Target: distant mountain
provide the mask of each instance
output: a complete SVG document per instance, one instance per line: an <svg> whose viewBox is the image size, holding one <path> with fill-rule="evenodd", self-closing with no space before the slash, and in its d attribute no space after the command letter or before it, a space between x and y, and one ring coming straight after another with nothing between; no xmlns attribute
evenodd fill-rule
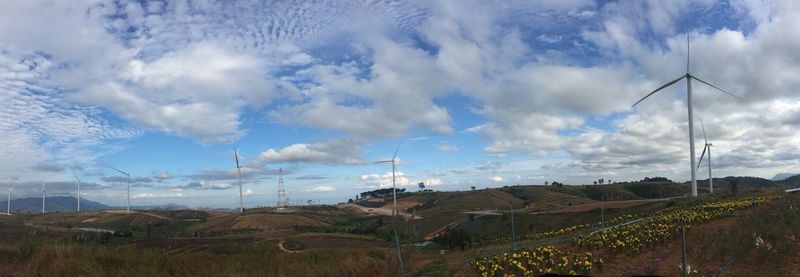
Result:
<svg viewBox="0 0 800 277"><path fill-rule="evenodd" d="M782 181L794 176L799 175L795 173L778 173L772 178L770 179L773 181Z"/></svg>
<svg viewBox="0 0 800 277"><path fill-rule="evenodd" d="M77 198L70 196L55 196L51 197L47 197L45 203L45 212L64 211L75 211L77 207ZM14 211L23 212L33 212L31 213L41 212L42 208L42 198L20 198L20 199L11 199L11 206L12 214ZM98 202L93 201L82 198L81 201L81 211L91 211L109 209L110 207ZM7 205L7 201L0 202L0 210L5 211Z"/></svg>
<svg viewBox="0 0 800 277"><path fill-rule="evenodd" d="M786 186L790 186L795 187L800 186L800 174L790 177L778 182Z"/></svg>

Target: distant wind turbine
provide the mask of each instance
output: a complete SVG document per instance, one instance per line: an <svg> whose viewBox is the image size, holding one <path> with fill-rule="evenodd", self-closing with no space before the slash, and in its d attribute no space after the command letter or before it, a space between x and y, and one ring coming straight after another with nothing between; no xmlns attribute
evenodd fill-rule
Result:
<svg viewBox="0 0 800 277"><path fill-rule="evenodd" d="M687 54L686 73L679 77L659 87L632 105L634 107L645 99L659 91L672 85L685 78L687 82L687 99L688 113L689 135L690 157L690 162L692 186L692 196L697 196L697 184L695 160L694 130L693 121L692 90L692 85L691 87L692 80L696 80L737 99L743 100L742 98L734 95L691 74L690 73L690 54L689 34L688 23L687 25Z"/></svg>
<svg viewBox="0 0 800 277"><path fill-rule="evenodd" d="M45 183L46 182L42 181L42 214L46 213L45 212L45 201L46 194Z"/></svg>
<svg viewBox="0 0 800 277"><path fill-rule="evenodd" d="M112 166L109 166L113 169L124 175L126 175L127 179L127 205L127 212L130 213L130 183L131 185L130 173L126 172L123 171Z"/></svg>
<svg viewBox="0 0 800 277"><path fill-rule="evenodd" d="M705 129L703 123L701 119L701 127L702 127L705 144L703 151L697 165L698 170L706 152L707 150L708 154L708 165L709 185L709 192L713 194L713 181L712 174L711 151L711 146L713 146L713 144L709 143L707 139Z"/></svg>
<svg viewBox="0 0 800 277"><path fill-rule="evenodd" d="M394 208L393 206L392 216L396 216L399 215L399 211L397 207L396 191L396 157L400 147L399 143L394 154L390 160L387 160L375 162L375 164L391 163L392 167L392 174L393 196L393 202Z"/></svg>
<svg viewBox="0 0 800 277"><path fill-rule="evenodd" d="M76 180L77 196L77 211L80 212L80 196L81 198L80 191L80 181L73 168L70 168L71 171Z"/></svg>
<svg viewBox="0 0 800 277"><path fill-rule="evenodd" d="M239 186L240 194L240 213L244 213L243 204L243 194L242 190L241 171L241 167L239 163L238 152L234 147L235 163L236 161L237 177Z"/></svg>
<svg viewBox="0 0 800 277"><path fill-rule="evenodd" d="M7 214L10 215L11 215L10 213L11 195L13 187L12 185L8 190L7 210Z"/></svg>

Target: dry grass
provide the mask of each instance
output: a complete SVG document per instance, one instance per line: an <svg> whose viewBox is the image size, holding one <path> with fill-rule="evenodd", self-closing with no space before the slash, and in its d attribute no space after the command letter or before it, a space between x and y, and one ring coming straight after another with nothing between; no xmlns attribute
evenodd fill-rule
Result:
<svg viewBox="0 0 800 277"><path fill-rule="evenodd" d="M386 261L386 255L375 255L368 252L373 250L351 249L319 250L293 254L278 253L273 244L262 244L245 247L229 253L204 253L170 254L154 249L139 249L128 247L115 247L89 246L73 244L59 244L35 245L33 251L26 255L20 255L17 250L20 246L0 244L0 272L9 276L372 276L383 275L388 271L392 261Z"/></svg>

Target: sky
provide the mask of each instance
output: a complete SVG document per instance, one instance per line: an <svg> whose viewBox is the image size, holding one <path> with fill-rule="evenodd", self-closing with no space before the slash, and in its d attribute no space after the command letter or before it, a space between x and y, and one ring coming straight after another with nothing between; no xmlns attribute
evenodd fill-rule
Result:
<svg viewBox="0 0 800 277"><path fill-rule="evenodd" d="M800 50L800 2L791 0L681 1L387 1L2 1L0 10L0 190L12 190L14 198L39 195L44 181L49 195L75 195L75 175L82 181L82 197L114 206L125 205L125 177L110 166L132 173L131 205L179 204L194 207L231 208L239 206L233 149L240 154L245 207L276 205L279 175L283 177L290 203L338 203L367 190L391 187L391 165L373 163L391 158L397 146L398 187L416 191L420 181L434 191L550 183L588 184L597 179L624 181L662 175L681 182L690 179L686 86L684 80L631 108L632 104L661 85L685 74L688 31L692 74L742 98L738 100L697 82L692 83L695 126L702 120L711 147L714 176L755 176L769 178L780 172L800 173ZM695 128L697 157L704 146L702 128ZM704 163L697 177L708 177Z"/></svg>

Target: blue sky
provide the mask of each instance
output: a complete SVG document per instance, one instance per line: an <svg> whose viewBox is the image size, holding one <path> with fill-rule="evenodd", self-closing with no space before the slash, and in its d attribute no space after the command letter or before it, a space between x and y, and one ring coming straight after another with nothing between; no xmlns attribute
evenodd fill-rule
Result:
<svg viewBox="0 0 800 277"><path fill-rule="evenodd" d="M290 201L343 202L360 192L391 185L391 167L372 163L389 158L399 143L400 187L413 190L420 181L439 191L558 181L570 184L591 183L595 179L634 180L657 175L688 181L689 169L685 87L681 82L631 109L630 105L656 87L685 73L687 19L690 26L692 73L748 100L742 102L695 83L695 120L702 118L714 147L714 175L749 175L769 178L779 172L796 172L800 161L800 100L795 88L799 86L800 7L792 1L567 1L373 1L290 2L132 1L7 2L0 4L0 173L0 187L13 189L18 197L36 195L41 181L46 181L51 195L75 195L70 169L74 168L84 184L83 197L114 205L124 205L124 184L110 165L133 172L133 205L176 203L196 207L235 207L238 200L232 149L239 149L243 164L247 207L276 204L277 170L282 167ZM702 134L697 131L697 148L701 149Z"/></svg>

